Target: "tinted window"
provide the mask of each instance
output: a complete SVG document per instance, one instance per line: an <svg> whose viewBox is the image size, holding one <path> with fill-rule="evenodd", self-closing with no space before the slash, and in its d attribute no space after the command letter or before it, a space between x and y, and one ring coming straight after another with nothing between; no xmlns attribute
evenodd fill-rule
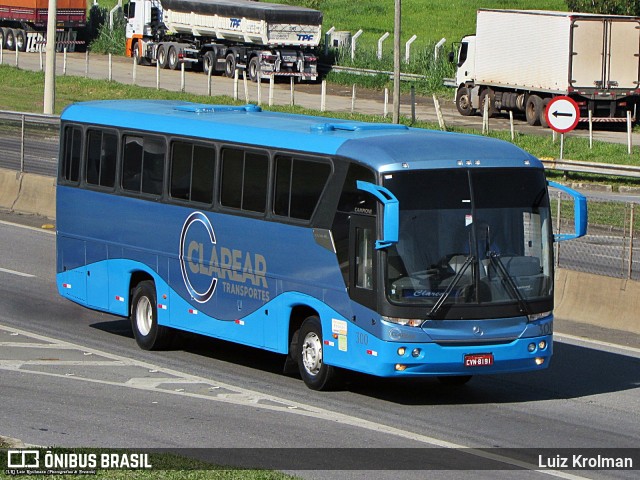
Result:
<svg viewBox="0 0 640 480"><path fill-rule="evenodd" d="M267 187L268 173L268 156L263 154L235 149L223 149L222 155L221 205L261 213L266 210Z"/></svg>
<svg viewBox="0 0 640 480"><path fill-rule="evenodd" d="M214 147L208 147L182 142L175 142L172 147L170 195L174 198L209 204L212 203L215 165L215 151Z"/></svg>
<svg viewBox="0 0 640 480"><path fill-rule="evenodd" d="M80 177L80 163L82 148L82 130L78 127L73 127L69 126L65 128L62 165L62 177L66 180L72 182L78 182Z"/></svg>
<svg viewBox="0 0 640 480"><path fill-rule="evenodd" d="M133 192L139 192L156 195L161 195L162 191L164 167L165 145L162 140L149 137L125 136L124 146L122 182L123 189Z"/></svg>
<svg viewBox="0 0 640 480"><path fill-rule="evenodd" d="M349 168L338 207L338 211L349 212L354 212L368 214L375 214L376 200L372 195L357 188L356 182L359 180L376 184L374 173L369 169L357 164L351 164Z"/></svg>
<svg viewBox="0 0 640 480"><path fill-rule="evenodd" d="M86 180L89 184L107 187L113 187L115 184L115 178L117 155L117 136L114 134L97 130L89 130L87 134L87 151Z"/></svg>
<svg viewBox="0 0 640 480"><path fill-rule="evenodd" d="M277 215L288 216L299 219L309 220L315 209L331 172L330 164L298 159L286 156L281 156L276 158L276 173L274 197L274 211Z"/></svg>

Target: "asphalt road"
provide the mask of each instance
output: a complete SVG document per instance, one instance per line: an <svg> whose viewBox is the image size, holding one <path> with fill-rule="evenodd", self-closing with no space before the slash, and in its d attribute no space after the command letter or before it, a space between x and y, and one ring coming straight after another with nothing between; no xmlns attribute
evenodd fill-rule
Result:
<svg viewBox="0 0 640 480"><path fill-rule="evenodd" d="M108 57L103 55L90 55L88 68L84 53L68 53L65 67L64 57L61 53L56 56L56 75L73 75L101 79L109 78L109 66ZM257 84L247 82L246 92L242 77L235 89L233 79L213 75L211 91L213 95L233 96L236 90L239 98L250 103L269 103L269 83L263 80L259 94ZM135 67L135 83L133 61L125 57L113 56L110 77L117 82L157 88L156 67L140 66ZM445 124L482 129L482 116L464 117L457 112L454 102L454 90L451 89L450 99L440 100ZM328 85L325 106L327 111L350 112L352 108L352 88L347 86ZM297 105L320 110L322 105L321 96L321 85L317 83L295 84L293 102ZM382 115L385 111L383 92L361 90L356 93L355 112ZM626 124L595 124L594 139L603 141L627 144ZM206 95L208 91L206 74L186 70L184 86L186 92ZM416 119L438 123L432 97L419 97L416 102ZM182 88L181 71L159 70L159 84L162 89L178 91ZM289 105L292 101L289 82L281 80L276 83L273 95L273 103L279 105ZM40 54L35 53L20 53L17 64L21 69L41 70ZM517 117L514 122L516 132L546 135L553 134L549 129L529 126L523 117ZM490 120L490 129L506 130L510 128L508 115L501 115ZM410 95L403 95L401 99L401 115L411 116ZM576 130L566 135L588 137L588 128L582 124ZM5 64L16 66L15 53L5 53L3 60ZM631 140L634 145L640 144L640 133L634 133ZM393 107L387 104L389 115Z"/></svg>
<svg viewBox="0 0 640 480"><path fill-rule="evenodd" d="M299 378L283 375L281 356L231 344L189 335L182 336L176 351L146 352L136 347L128 321L82 308L59 297L55 290L55 237L49 230L15 225L16 216L3 216L0 225L0 404L0 434L38 445L124 447L135 448L254 447L311 448L310 455L319 461L330 452L326 447L404 449L415 447L474 448L637 448L640 444L640 338L625 335L626 347L570 336L571 325L558 322L555 329L566 329L556 339L554 360L548 370L532 374L477 377L464 387L448 389L431 380L399 382L350 374L345 390L321 393L308 390ZM514 478L561 476L565 478L636 478L637 471L507 471L439 471L436 478ZM511 468L522 460L523 451L493 450L489 459L484 451L462 450L474 463L497 462L498 468ZM298 471L306 478L362 478L362 471ZM415 472L372 472L373 478L415 478ZM606 329L593 329L579 334L608 340ZM401 453L375 450L376 458L387 455L390 462Z"/></svg>

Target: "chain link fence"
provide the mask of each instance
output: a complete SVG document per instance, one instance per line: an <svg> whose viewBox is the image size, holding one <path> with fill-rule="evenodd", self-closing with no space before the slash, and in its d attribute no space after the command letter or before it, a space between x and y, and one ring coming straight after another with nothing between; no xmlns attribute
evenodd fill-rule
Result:
<svg viewBox="0 0 640 480"><path fill-rule="evenodd" d="M56 116L0 111L0 167L27 173L32 173L50 176L55 176L57 169L57 162L59 141L60 119Z"/></svg>
<svg viewBox="0 0 640 480"><path fill-rule="evenodd" d="M556 265L563 268L600 275L640 281L640 203L622 202L612 199L595 198L588 198L588 215L589 219L587 235L578 239L556 244ZM554 215L554 227L557 233L566 233L573 230L573 202L564 194L552 193L552 211Z"/></svg>
<svg viewBox="0 0 640 480"><path fill-rule="evenodd" d="M640 281L640 204L617 201L613 198L609 199L589 198L588 204L589 214L588 232L586 236L572 241L557 243L555 247L555 260L558 267L600 275ZM59 134L60 122L59 117L42 115L0 111L0 167L27 173L32 173L50 176L56 176L59 145ZM573 231L573 201L564 193L551 189L555 233L567 233Z"/></svg>

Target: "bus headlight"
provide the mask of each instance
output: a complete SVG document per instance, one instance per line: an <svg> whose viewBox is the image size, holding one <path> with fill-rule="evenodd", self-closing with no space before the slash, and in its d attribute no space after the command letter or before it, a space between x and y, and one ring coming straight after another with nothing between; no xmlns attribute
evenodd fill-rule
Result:
<svg viewBox="0 0 640 480"><path fill-rule="evenodd" d="M529 322L533 322L549 316L552 314L552 311L549 311L545 312L533 314L529 314L527 317Z"/></svg>
<svg viewBox="0 0 640 480"><path fill-rule="evenodd" d="M409 319L392 317L382 316L382 319L388 322L404 326L416 327L420 327L425 320L419 319Z"/></svg>

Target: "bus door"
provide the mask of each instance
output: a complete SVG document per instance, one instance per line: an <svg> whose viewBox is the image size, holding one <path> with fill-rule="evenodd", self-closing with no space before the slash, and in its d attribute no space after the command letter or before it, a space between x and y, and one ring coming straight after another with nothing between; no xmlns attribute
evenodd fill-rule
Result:
<svg viewBox="0 0 640 480"><path fill-rule="evenodd" d="M349 282L351 299L367 307L375 309L377 305L376 298L377 267L375 243L376 237L376 220L375 216L351 215L349 223Z"/></svg>

